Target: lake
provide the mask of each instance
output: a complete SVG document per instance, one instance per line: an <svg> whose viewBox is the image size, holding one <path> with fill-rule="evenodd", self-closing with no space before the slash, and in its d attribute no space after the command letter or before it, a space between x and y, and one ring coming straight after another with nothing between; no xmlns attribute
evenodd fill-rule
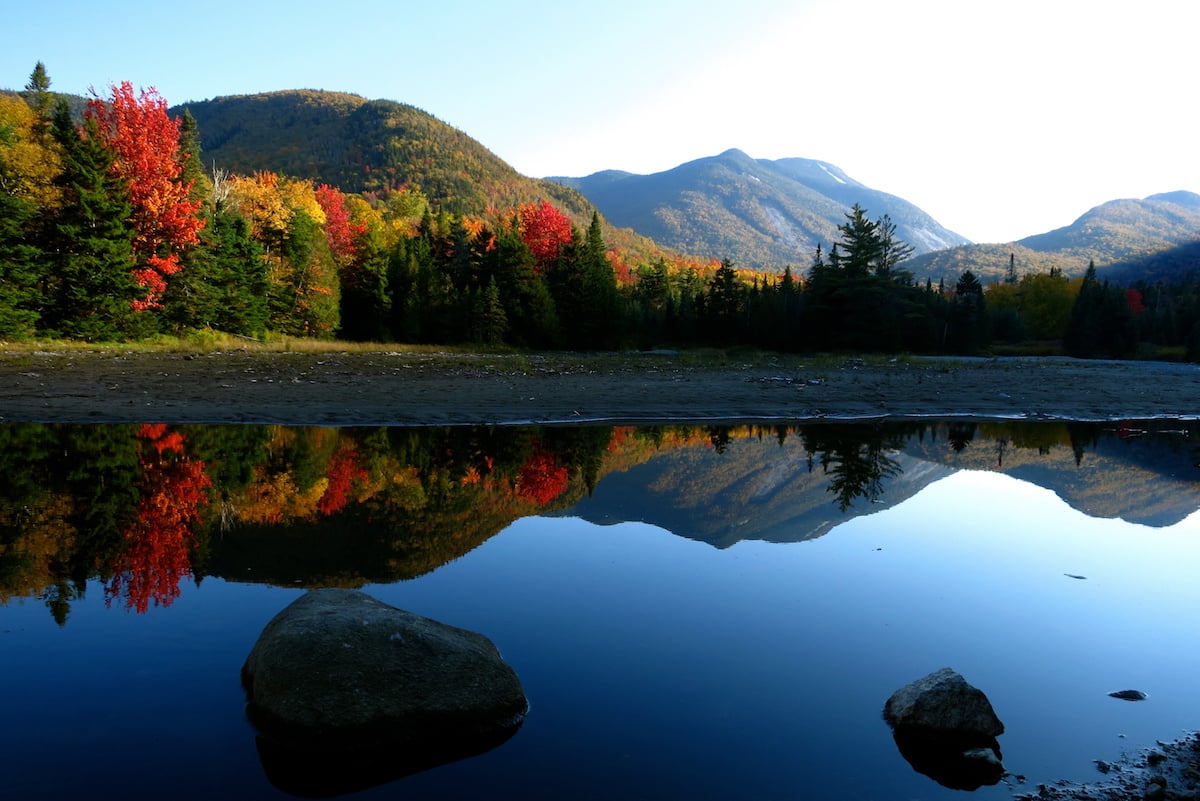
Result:
<svg viewBox="0 0 1200 801"><path fill-rule="evenodd" d="M266 622L311 586L357 587L394 606L487 635L520 677L531 706L525 725L495 750L355 792L353 798L941 799L962 797L905 761L880 713L893 690L948 665L986 693L1007 730L999 739L1009 777L973 795L998 800L1058 779L1097 779L1095 759L1111 760L1194 729L1200 722L1195 612L1200 606L1200 430L1196 423L1162 420L1113 423L929 421L906 423L627 427L294 428L271 426L0 424L0 704L5 798L280 798L321 793L263 768L238 671ZM1141 703L1108 697L1123 688L1147 692Z"/></svg>

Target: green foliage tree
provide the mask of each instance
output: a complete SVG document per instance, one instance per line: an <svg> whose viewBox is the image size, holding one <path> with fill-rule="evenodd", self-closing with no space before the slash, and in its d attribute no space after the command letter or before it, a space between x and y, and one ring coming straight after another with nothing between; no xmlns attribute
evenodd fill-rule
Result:
<svg viewBox="0 0 1200 801"><path fill-rule="evenodd" d="M177 331L198 328L209 328L233 334L256 337L264 333L268 325L268 296L270 285L262 246L251 237L249 223L239 214L219 203L209 211L205 228L200 232L200 243L182 256L183 269L168 286L163 301L163 319Z"/></svg>
<svg viewBox="0 0 1200 801"><path fill-rule="evenodd" d="M741 326L747 302L747 290L738 279L732 263L726 259L721 264L708 283L704 304L704 316L709 325L709 336L720 342L731 343L740 341L741 335Z"/></svg>
<svg viewBox="0 0 1200 801"><path fill-rule="evenodd" d="M35 211L31 203L0 190L0 339L23 339L34 335L39 316L37 310L40 294L38 289L42 274L40 262L41 251L30 243L35 215ZM4 164L0 158L0 186L3 185Z"/></svg>
<svg viewBox="0 0 1200 801"><path fill-rule="evenodd" d="M337 330L339 319L337 271L320 225L305 209L298 209L292 216L282 245L279 263L271 282L270 303L272 327L288 335L304 337L329 338Z"/></svg>
<svg viewBox="0 0 1200 801"><path fill-rule="evenodd" d="M132 276L134 232L129 222L132 212L126 188L112 174L113 157L96 130L94 121L86 122L82 132L75 126L65 101L59 101L54 116L53 134L63 151L64 170L59 182L64 194L63 206L51 225L48 250L55 260L44 290L46 307L43 316L43 330L54 335L87 340L112 340L138 333L132 302L145 294Z"/></svg>
<svg viewBox="0 0 1200 801"><path fill-rule="evenodd" d="M51 123L56 103L55 94L50 91L51 81L43 62L38 61L35 66L25 87L21 94L43 123L43 130L48 131Z"/></svg>
<svg viewBox="0 0 1200 801"><path fill-rule="evenodd" d="M1072 307L1070 319L1063 337L1064 348L1070 355L1087 358L1109 357L1122 359L1136 352L1138 340L1134 318L1124 291L1098 280L1094 263L1090 263Z"/></svg>
<svg viewBox="0 0 1200 801"><path fill-rule="evenodd" d="M495 278L491 277L483 290L475 293L472 306L470 334L472 341L489 344L497 344L502 342L507 332L507 318Z"/></svg>
<svg viewBox="0 0 1200 801"><path fill-rule="evenodd" d="M951 305L946 338L946 347L953 352L963 354L975 354L987 347L990 328L985 301L983 288L972 272L968 270L957 280Z"/></svg>
<svg viewBox="0 0 1200 801"><path fill-rule="evenodd" d="M557 343L559 334L559 318L557 306L543 275L535 270L535 258L515 225L504 226L496 235L495 245L490 253L492 260L490 271L494 277L502 299L511 340L516 344L535 347L543 347Z"/></svg>

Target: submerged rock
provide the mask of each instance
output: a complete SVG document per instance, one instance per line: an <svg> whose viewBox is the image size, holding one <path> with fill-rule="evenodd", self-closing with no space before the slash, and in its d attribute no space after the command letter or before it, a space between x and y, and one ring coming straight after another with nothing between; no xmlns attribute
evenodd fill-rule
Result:
<svg viewBox="0 0 1200 801"><path fill-rule="evenodd" d="M984 785L997 784L1004 774L999 743L996 737L1004 732L1004 727L984 693L966 682L961 675L949 668L944 668L898 689L885 703L883 716L892 727L894 739L901 754L916 770L953 789L972 790Z"/></svg>
<svg viewBox="0 0 1200 801"><path fill-rule="evenodd" d="M247 714L260 733L259 752L271 781L299 795L328 795L341 779L358 784L374 774L366 763L378 754L382 781L485 751L513 736L529 707L518 677L487 637L400 610L359 591L325 589L308 592L269 621L242 667L242 681L247 693ZM341 778L339 765L348 766L350 773Z"/></svg>

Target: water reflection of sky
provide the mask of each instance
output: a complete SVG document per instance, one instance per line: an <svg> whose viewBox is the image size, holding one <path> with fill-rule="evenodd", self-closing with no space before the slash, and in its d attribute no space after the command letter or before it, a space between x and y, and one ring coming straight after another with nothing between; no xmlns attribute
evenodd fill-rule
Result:
<svg viewBox="0 0 1200 801"><path fill-rule="evenodd" d="M1193 678L1200 670L1192 617L1199 606L1200 515L1165 530L1087 518L1046 491L994 473L959 472L892 508L848 521L820 539L789 545L745 541L722 551L641 523L600 527L572 518L524 518L467 555L417 580L366 588L386 602L491 636L520 675L533 706L523 730L496 751L364 793L377 798L947 798L958 795L913 772L898 754L880 714L883 702L898 686L940 667L951 665L988 694L1008 730L1000 739L1007 767L1033 782L1095 776L1091 761L1172 737L1200 722ZM60 630L36 601L0 609L6 727L0 749L21 798L54 797L120 787L122 798L273 797L254 757L252 735L243 719L237 671L259 630L297 591L206 579L169 607L138 616L105 605L96 586ZM1126 687L1149 692L1146 703L1118 702L1105 694ZM976 793L985 798L1009 798L1003 785Z"/></svg>

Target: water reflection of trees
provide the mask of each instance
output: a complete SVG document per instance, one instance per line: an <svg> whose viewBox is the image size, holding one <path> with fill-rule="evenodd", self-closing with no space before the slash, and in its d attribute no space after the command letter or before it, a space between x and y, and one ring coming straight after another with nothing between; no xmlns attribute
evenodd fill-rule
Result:
<svg viewBox="0 0 1200 801"><path fill-rule="evenodd" d="M1008 469L1009 461L1034 458L1067 447L1078 465L1099 448L1139 448L1142 427L1071 423L953 423L948 423L613 427L294 428L277 426L0 425L0 563L0 603L15 597L39 598L61 624L90 581L101 582L108 602L139 612L170 604L180 593L180 583L207 575L289 584L353 586L418 576L466 553L521 516L566 508L591 491L605 475L625 470L679 448L708 448L719 457L742 439L784 442L798 437L809 456L809 469L827 475L831 502L841 509L880 498L900 472L899 451L925 448L921 458L981 469ZM1194 465L1194 432L1190 427L1172 440L1187 453L1171 462L1147 449L1144 461Z"/></svg>
<svg viewBox="0 0 1200 801"><path fill-rule="evenodd" d="M869 426L842 424L831 424L807 429L804 433L804 442L809 453L819 454L818 461L821 467L830 477L829 492L833 494L840 509L844 511L860 498L869 501L877 500L883 492L885 480L901 473L900 464L890 455L900 448L915 429L907 426Z"/></svg>

